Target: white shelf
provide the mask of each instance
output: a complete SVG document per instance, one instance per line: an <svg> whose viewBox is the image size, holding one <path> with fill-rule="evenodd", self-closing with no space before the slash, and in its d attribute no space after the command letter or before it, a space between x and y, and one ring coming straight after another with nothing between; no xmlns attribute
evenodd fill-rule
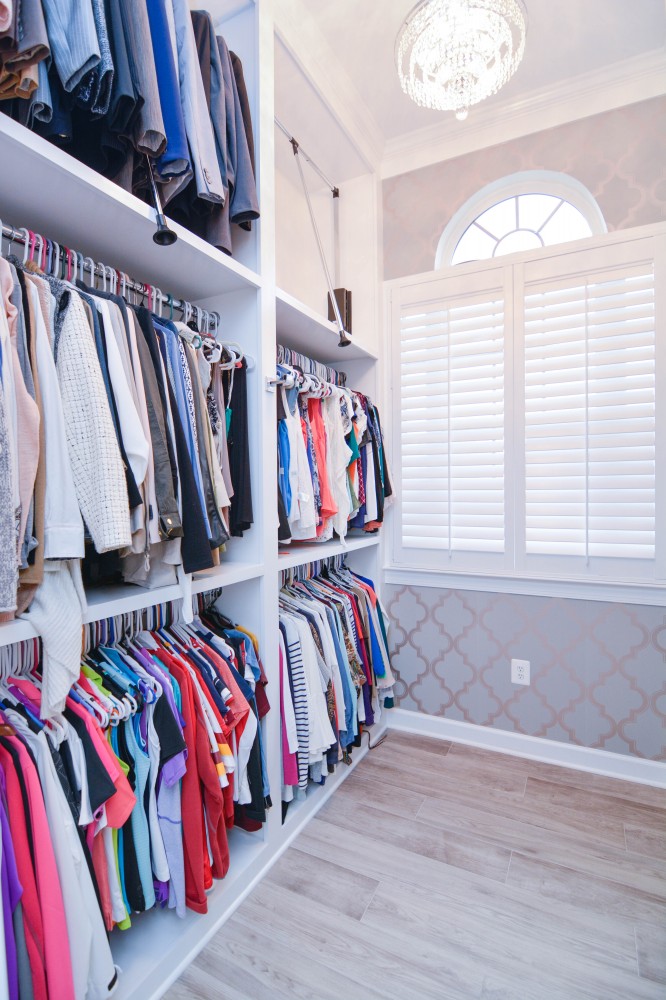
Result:
<svg viewBox="0 0 666 1000"><path fill-rule="evenodd" d="M171 247L159 247L153 241L155 213L151 207L60 149L8 117L0 113L0 149L2 153L2 184L0 188L0 217L5 225L24 226L126 272L134 279L154 284L165 291L191 300L204 299L221 293L259 286L261 282L257 274L176 223L169 223L179 237Z"/></svg>
<svg viewBox="0 0 666 1000"><path fill-rule="evenodd" d="M194 575L192 587L193 593L200 593L205 591L229 586L261 577L265 571L264 565L259 564L229 563L221 565L210 570L203 571Z"/></svg>
<svg viewBox="0 0 666 1000"><path fill-rule="evenodd" d="M361 346L353 342L347 347L342 348L338 346L339 336L336 326L321 315L283 290L276 289L276 316L277 342L317 360L343 370L345 361L365 359L376 360L376 356Z"/></svg>
<svg viewBox="0 0 666 1000"><path fill-rule="evenodd" d="M91 589L86 593L88 606L83 618L85 624L102 619L181 599L184 594L179 584L148 590L130 584L124 585L119 584ZM237 562L224 564L193 576L192 592L197 593L230 586L260 577L265 573L264 565ZM29 622L18 619L0 626L0 646L38 637L38 633Z"/></svg>
<svg viewBox="0 0 666 1000"><path fill-rule="evenodd" d="M37 631L27 621L19 620L16 620L0 625L0 647L14 643L36 638L38 635Z"/></svg>
<svg viewBox="0 0 666 1000"><path fill-rule="evenodd" d="M380 540L379 534L362 536L348 536L344 545L339 539L323 543L295 543L279 550L278 565L278 571L297 567L313 561L329 558L338 555L345 555L359 550L377 546Z"/></svg>
<svg viewBox="0 0 666 1000"><path fill-rule="evenodd" d="M179 584L149 590L132 585L117 584L94 588L86 592L88 607L83 617L84 623L96 621L106 617L110 617L123 614L159 604L177 600L182 597L182 591Z"/></svg>

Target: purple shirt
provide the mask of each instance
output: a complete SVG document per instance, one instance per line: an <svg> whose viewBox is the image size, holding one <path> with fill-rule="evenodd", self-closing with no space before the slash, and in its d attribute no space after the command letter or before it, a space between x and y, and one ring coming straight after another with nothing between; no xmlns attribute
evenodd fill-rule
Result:
<svg viewBox="0 0 666 1000"><path fill-rule="evenodd" d="M169 679L156 663L148 650L144 650L133 647L133 653L144 668L162 687L163 694L166 698L182 733L183 727ZM161 780L170 788L185 775L186 769L187 750L184 750L164 763L161 769Z"/></svg>
<svg viewBox="0 0 666 1000"><path fill-rule="evenodd" d="M0 835L2 843L2 862L1 867L2 899L6 958L10 1000L19 1000L18 964L13 923L13 914L23 894L23 889L19 881L13 844L4 802L4 773L0 767L2 794L0 798Z"/></svg>

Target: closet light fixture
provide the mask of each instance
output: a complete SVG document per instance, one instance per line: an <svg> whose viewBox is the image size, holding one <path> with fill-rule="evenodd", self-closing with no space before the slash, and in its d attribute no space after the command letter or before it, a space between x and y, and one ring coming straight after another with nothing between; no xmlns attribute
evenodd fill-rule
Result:
<svg viewBox="0 0 666 1000"><path fill-rule="evenodd" d="M527 14L522 0L421 0L412 10L404 22L396 38L395 57L402 90L418 105L436 110L454 111L458 120L466 119L469 108L500 90L514 74L523 58L527 26Z"/></svg>

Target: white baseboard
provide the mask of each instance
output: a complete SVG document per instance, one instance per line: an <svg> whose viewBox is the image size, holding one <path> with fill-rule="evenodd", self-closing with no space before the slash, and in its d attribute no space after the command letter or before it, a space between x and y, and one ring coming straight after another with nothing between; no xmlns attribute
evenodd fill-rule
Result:
<svg viewBox="0 0 666 1000"><path fill-rule="evenodd" d="M616 778L666 788L666 763L555 741L408 710L395 708L387 712L388 728L459 743Z"/></svg>

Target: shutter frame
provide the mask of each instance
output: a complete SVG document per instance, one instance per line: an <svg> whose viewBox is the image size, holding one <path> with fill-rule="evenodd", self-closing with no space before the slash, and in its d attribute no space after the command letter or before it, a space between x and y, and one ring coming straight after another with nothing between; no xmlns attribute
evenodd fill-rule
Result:
<svg viewBox="0 0 666 1000"><path fill-rule="evenodd" d="M393 345L394 455L397 501L393 514L393 564L449 574L458 572L487 578L491 590L493 578L570 580L575 586L608 582L630 586L666 584L666 311L666 228L659 225L625 234L615 233L602 238L545 250L536 255L522 254L476 265L464 265L431 274L402 279L389 283ZM438 298L494 292L504 289L505 337L505 553L444 553L402 546L401 521L400 335L399 312L406 306L435 308ZM653 386L650 325L641 306L631 306L625 328L631 328L634 343L627 353L632 374L613 383L612 345L618 331L603 316L607 337L596 336L601 355L597 381L605 390L593 401L587 418L593 417L595 436L595 524L589 527L597 545L615 515L622 520L631 546L654 529L656 540L655 558L645 558L650 552L633 550L641 558L591 555L588 560L562 552L527 553L525 544L526 528L535 529L534 513L525 513L539 491L525 488L525 439L549 461L558 437L570 446L578 418L575 406L568 410L560 407L561 427L549 427L543 435L531 421L525 431L525 397L523 382L531 355L524 361L523 287L540 281L569 283L582 274L616 277L625 269L654 261L656 349ZM635 452L633 489L624 492L613 477L619 461L631 456L633 448L654 449L656 475L649 464L639 476L639 451ZM559 518L567 519L578 501L576 472L561 481ZM442 403L428 386L419 388L418 377L410 384L414 405L420 400L422 411L444 413ZM416 329L409 331L404 350L417 363L429 343ZM473 428L460 442L470 455L478 447L483 455L485 431L476 440ZM405 421L406 440L418 444L418 422ZM429 484L427 474L404 499L414 505L419 488L423 493ZM623 416L619 419L612 404L612 390L623 400ZM440 478L436 483L429 483L437 488L436 503L443 503L447 497ZM441 328L435 338L441 351L443 343ZM410 447L405 447L405 461L409 461ZM633 425L628 432L626 416ZM641 457L651 463L650 453Z"/></svg>

